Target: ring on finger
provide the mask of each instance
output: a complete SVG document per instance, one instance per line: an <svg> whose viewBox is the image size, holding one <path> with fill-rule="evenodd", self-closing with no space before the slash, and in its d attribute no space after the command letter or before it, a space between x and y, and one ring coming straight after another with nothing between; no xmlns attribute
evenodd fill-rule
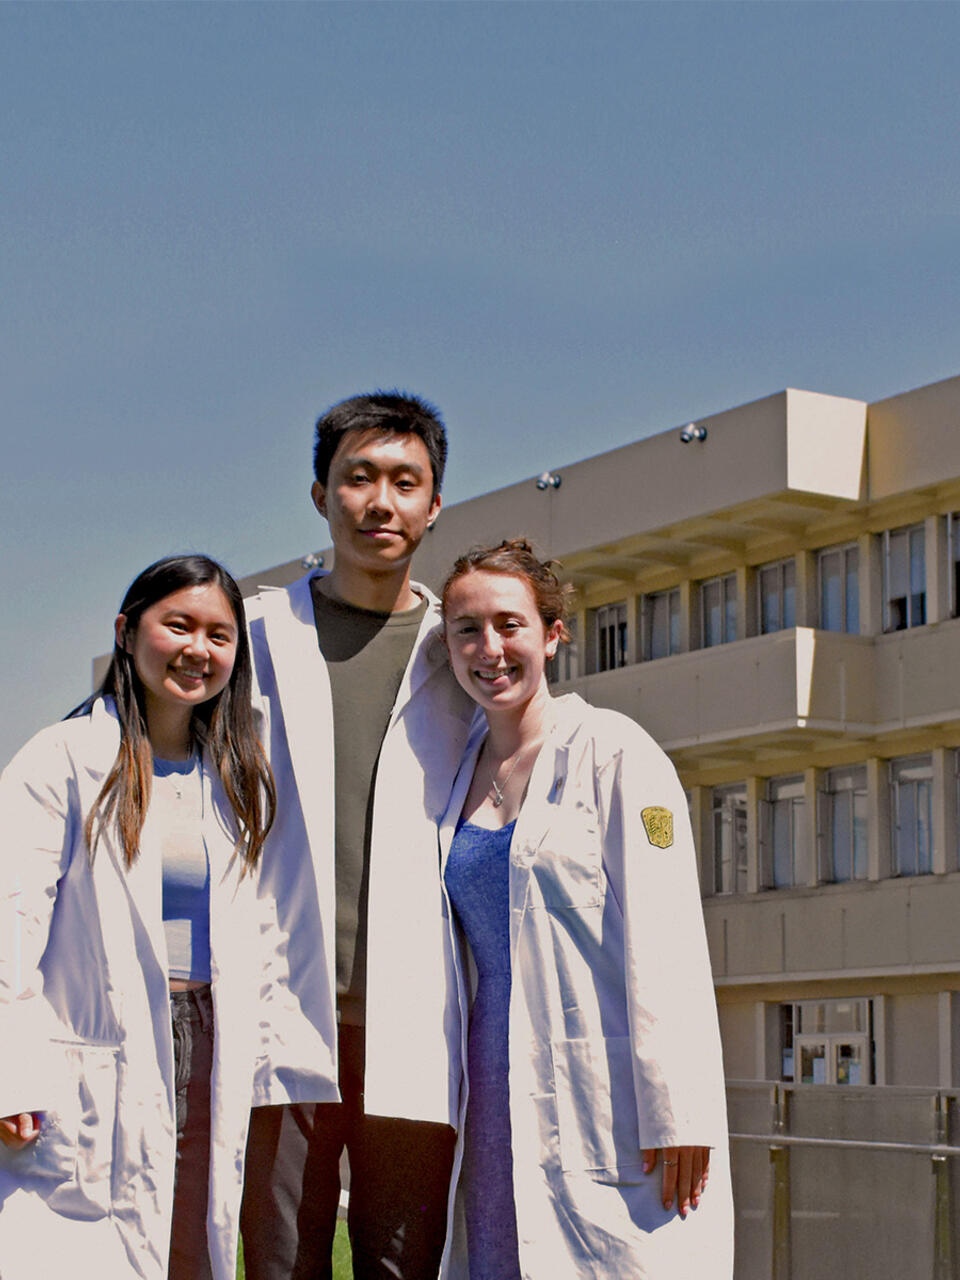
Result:
<svg viewBox="0 0 960 1280"><path fill-rule="evenodd" d="M672 1161L664 1160L663 1164L668 1167L674 1167L678 1165L678 1161Z"/></svg>

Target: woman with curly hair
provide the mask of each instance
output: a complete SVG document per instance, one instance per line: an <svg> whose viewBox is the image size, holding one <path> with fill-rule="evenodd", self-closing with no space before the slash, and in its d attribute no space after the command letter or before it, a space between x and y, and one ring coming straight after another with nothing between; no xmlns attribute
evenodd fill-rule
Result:
<svg viewBox="0 0 960 1280"><path fill-rule="evenodd" d="M466 753L441 830L444 879L458 927L467 1097L443 1276L477 1280L664 1280L676 1277L728 1280L732 1272L732 1224L720 1042L686 800L670 760L638 725L618 712L592 707L575 695L551 697L545 667L566 639L563 590L551 569L520 539L471 552L457 561L443 591L444 634L455 677L485 713Z"/></svg>

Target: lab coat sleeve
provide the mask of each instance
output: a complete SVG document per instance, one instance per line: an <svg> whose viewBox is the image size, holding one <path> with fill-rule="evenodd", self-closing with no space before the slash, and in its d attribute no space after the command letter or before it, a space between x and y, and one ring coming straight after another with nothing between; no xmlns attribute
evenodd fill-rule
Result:
<svg viewBox="0 0 960 1280"><path fill-rule="evenodd" d="M698 871L685 794L667 756L631 722L624 743L599 765L598 782L604 817L604 860L606 874L621 904L624 918L624 963L641 1147L685 1145L720 1146L725 1140L725 1100L718 1022L700 898ZM651 807L667 809L672 817L672 841L663 849L649 836L643 813Z"/></svg>
<svg viewBox="0 0 960 1280"><path fill-rule="evenodd" d="M51 729L28 742L0 777L0 1041L0 1116L51 1108L64 1084L63 1053L50 1042L62 1039L66 1031L43 995L41 960L49 939L60 879L67 867L73 849L82 846L81 820L75 780L66 746Z"/></svg>

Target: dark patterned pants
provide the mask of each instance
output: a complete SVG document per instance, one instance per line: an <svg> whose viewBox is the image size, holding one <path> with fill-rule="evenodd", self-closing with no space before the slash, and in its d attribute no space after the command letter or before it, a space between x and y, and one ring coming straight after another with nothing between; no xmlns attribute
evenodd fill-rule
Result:
<svg viewBox="0 0 960 1280"><path fill-rule="evenodd" d="M211 1280L212 1275L208 1251L206 1224L209 1188L211 1085L214 1028L212 999L209 985L192 990L170 993L174 1046L177 1149L169 1280Z"/></svg>

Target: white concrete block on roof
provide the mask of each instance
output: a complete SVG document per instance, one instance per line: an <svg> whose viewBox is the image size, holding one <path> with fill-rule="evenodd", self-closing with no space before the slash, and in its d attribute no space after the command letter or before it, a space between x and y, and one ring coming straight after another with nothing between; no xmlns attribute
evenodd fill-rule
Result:
<svg viewBox="0 0 960 1280"><path fill-rule="evenodd" d="M799 390L791 389L786 391L787 411L787 488L854 500L865 497L867 408L866 402Z"/></svg>

